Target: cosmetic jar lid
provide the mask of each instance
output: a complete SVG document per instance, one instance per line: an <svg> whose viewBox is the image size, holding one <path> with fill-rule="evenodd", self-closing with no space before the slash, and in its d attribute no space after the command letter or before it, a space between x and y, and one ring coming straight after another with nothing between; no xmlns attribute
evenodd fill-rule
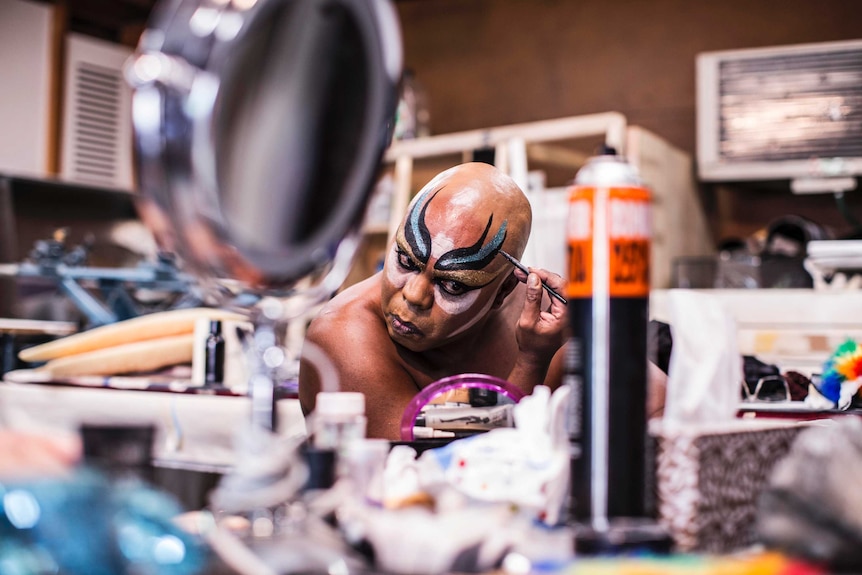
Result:
<svg viewBox="0 0 862 575"><path fill-rule="evenodd" d="M359 392L321 392L317 394L315 411L319 415L336 415L340 416L349 415L364 415L365 411L365 397L363 393Z"/></svg>

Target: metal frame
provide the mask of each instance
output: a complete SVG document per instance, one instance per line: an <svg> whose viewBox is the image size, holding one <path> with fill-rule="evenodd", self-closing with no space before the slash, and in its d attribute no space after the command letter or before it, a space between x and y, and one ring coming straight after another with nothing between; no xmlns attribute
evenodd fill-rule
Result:
<svg viewBox="0 0 862 575"><path fill-rule="evenodd" d="M459 153L480 148L495 147L498 167L510 175L526 190L527 146L531 144L600 135L604 135L606 145L614 148L620 155L625 153L627 122L625 116L617 112L600 113L466 131L395 142L386 152L383 160L394 164L395 189L388 228L388 238L392 238L409 203L411 195L410 191L414 160ZM568 161L577 160L572 154L557 154Z"/></svg>

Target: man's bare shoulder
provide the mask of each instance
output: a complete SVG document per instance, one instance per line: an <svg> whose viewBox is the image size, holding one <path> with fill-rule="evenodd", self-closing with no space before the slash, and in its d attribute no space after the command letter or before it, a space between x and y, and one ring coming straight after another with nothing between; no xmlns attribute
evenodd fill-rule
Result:
<svg viewBox="0 0 862 575"><path fill-rule="evenodd" d="M390 337L382 315L379 278L372 277L342 292L326 304L307 329L299 378L301 403L306 414L313 409L317 392L326 387L322 380L337 381L338 389L365 393L368 398L387 398L386 402L370 401L367 411L369 433L377 437L398 437L397 425L404 407L416 392L416 388Z"/></svg>
<svg viewBox="0 0 862 575"><path fill-rule="evenodd" d="M314 343L330 353L349 353L353 361L362 356L361 349L375 349L380 353L391 344L381 312L379 275L375 275L344 290L327 303L312 321L306 334L306 340Z"/></svg>

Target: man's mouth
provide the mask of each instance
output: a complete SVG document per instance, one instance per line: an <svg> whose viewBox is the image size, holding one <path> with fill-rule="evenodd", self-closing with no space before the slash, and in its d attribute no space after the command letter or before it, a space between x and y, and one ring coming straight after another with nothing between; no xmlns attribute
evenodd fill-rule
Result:
<svg viewBox="0 0 862 575"><path fill-rule="evenodd" d="M395 314L389 314L389 323L395 333L404 336L421 336L422 332L418 327L411 323L403 320Z"/></svg>

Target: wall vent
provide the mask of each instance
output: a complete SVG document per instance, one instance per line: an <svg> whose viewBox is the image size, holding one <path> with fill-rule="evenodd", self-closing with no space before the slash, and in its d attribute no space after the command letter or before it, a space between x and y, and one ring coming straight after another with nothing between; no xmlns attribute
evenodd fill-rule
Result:
<svg viewBox="0 0 862 575"><path fill-rule="evenodd" d="M129 49L78 35L70 35L67 46L66 74L61 162L61 177L67 180L122 189L132 189L132 168L131 93L122 76L122 65L131 53Z"/></svg>
<svg viewBox="0 0 862 575"><path fill-rule="evenodd" d="M847 41L705 53L698 56L697 67L698 165L701 178L705 180L740 180L854 176L862 175L862 41Z"/></svg>

